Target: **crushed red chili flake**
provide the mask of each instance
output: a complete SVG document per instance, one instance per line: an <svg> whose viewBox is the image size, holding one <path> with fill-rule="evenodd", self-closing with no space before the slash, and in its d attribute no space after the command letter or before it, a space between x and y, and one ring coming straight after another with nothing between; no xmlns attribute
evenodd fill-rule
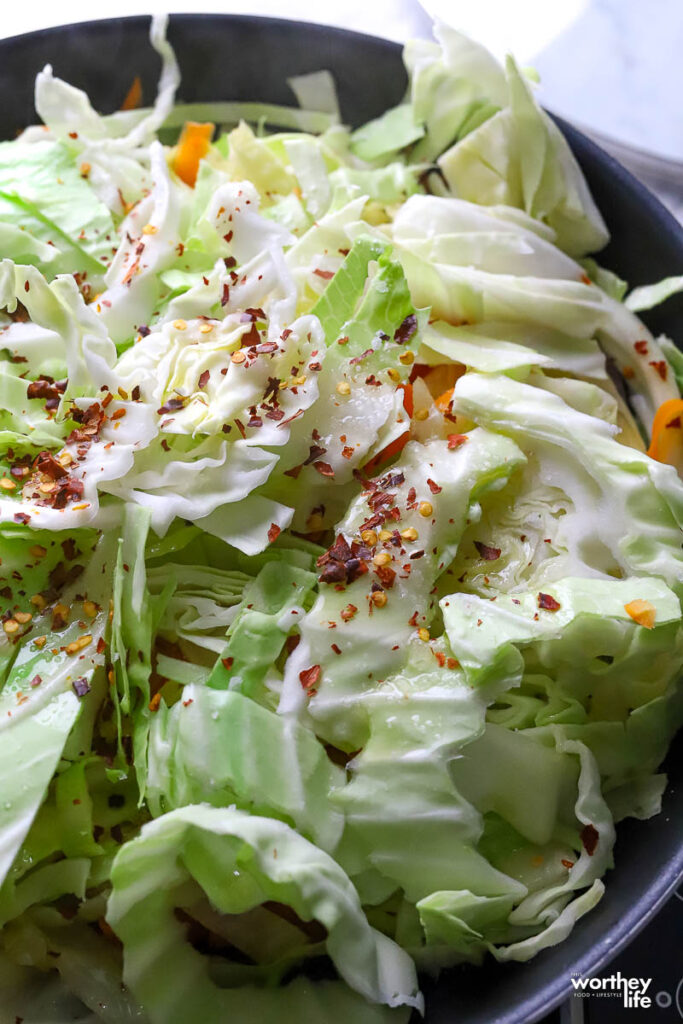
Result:
<svg viewBox="0 0 683 1024"><path fill-rule="evenodd" d="M574 862L571 861L565 858L561 859L561 864L568 870L569 870L574 867Z"/></svg>
<svg viewBox="0 0 683 1024"><path fill-rule="evenodd" d="M29 523L31 516L25 513L16 513L13 517L14 521L19 524L25 525Z"/></svg>
<svg viewBox="0 0 683 1024"><path fill-rule="evenodd" d="M182 409L184 406L186 399L181 397L169 399L163 406L156 410L158 414L162 415Z"/></svg>
<svg viewBox="0 0 683 1024"><path fill-rule="evenodd" d="M237 263L236 258L232 256L227 256L229 257L225 257L223 261L226 269L231 269L235 267Z"/></svg>
<svg viewBox="0 0 683 1024"><path fill-rule="evenodd" d="M317 460L328 450L324 447L317 444L310 445L310 447L308 456L302 465L308 465ZM323 462L321 465L325 465Z"/></svg>
<svg viewBox="0 0 683 1024"><path fill-rule="evenodd" d="M233 237L233 232L234 231L230 230L223 236L225 241L228 243L230 243Z"/></svg>
<svg viewBox="0 0 683 1024"><path fill-rule="evenodd" d="M42 677L37 674L32 678L30 682L30 686L34 688L38 686L42 683Z"/></svg>
<svg viewBox="0 0 683 1024"><path fill-rule="evenodd" d="M230 287L226 281L223 285L221 300L221 305L222 307L226 306L229 302L230 296Z"/></svg>
<svg viewBox="0 0 683 1024"><path fill-rule="evenodd" d="M334 471L330 464L322 461L313 461L313 466L320 475L329 478L333 478L335 475Z"/></svg>
<svg viewBox="0 0 683 1024"><path fill-rule="evenodd" d="M51 503L52 507L56 509L63 509L71 501L79 500L83 496L84 490L84 486L82 482L73 478L68 478L65 483L60 484L56 490L52 491L50 497L53 499Z"/></svg>
<svg viewBox="0 0 683 1024"><path fill-rule="evenodd" d="M478 541L474 541L474 544L481 558L486 561L493 561L499 559L501 555L501 549L486 544Z"/></svg>
<svg viewBox="0 0 683 1024"><path fill-rule="evenodd" d="M77 549L73 538L68 538L60 543L65 557L69 561L73 561L80 552Z"/></svg>
<svg viewBox="0 0 683 1024"><path fill-rule="evenodd" d="M210 372L208 369L202 372L198 380L198 385L199 389L204 389L208 383L210 378Z"/></svg>
<svg viewBox="0 0 683 1024"><path fill-rule="evenodd" d="M539 593L537 599L538 607L541 609L556 612L561 608L561 604L554 598L550 595L543 593Z"/></svg>
<svg viewBox="0 0 683 1024"><path fill-rule="evenodd" d="M312 272L316 275L325 280L331 280L334 276L334 272L317 268Z"/></svg>
<svg viewBox="0 0 683 1024"><path fill-rule="evenodd" d="M54 457L49 451L42 451L35 458L33 465L34 471L47 475L51 480L56 481L64 478L69 475L66 470Z"/></svg>
<svg viewBox="0 0 683 1024"><path fill-rule="evenodd" d="M286 475L291 478L297 479L300 474L304 464L300 464L288 470L284 471L284 475Z"/></svg>
<svg viewBox="0 0 683 1024"><path fill-rule="evenodd" d="M639 340L634 343L634 347L635 351L642 355L647 355L649 350L647 340Z"/></svg>
<svg viewBox="0 0 683 1024"><path fill-rule="evenodd" d="M396 571L389 566L379 566L374 569L375 573L380 580L384 588L389 589L393 587L396 575Z"/></svg>
<svg viewBox="0 0 683 1024"><path fill-rule="evenodd" d="M336 340L338 345L343 345L347 344L349 340L349 336L343 336Z"/></svg>
<svg viewBox="0 0 683 1024"><path fill-rule="evenodd" d="M227 671L231 671L234 661L234 657L224 657L226 658L221 658L221 662L223 666Z"/></svg>
<svg viewBox="0 0 683 1024"><path fill-rule="evenodd" d="M587 853L591 856L593 855L597 847L599 839L599 833L593 824L587 824L582 830L580 834L581 841Z"/></svg>
<svg viewBox="0 0 683 1024"><path fill-rule="evenodd" d="M442 492L442 487L436 484L432 479L428 478L427 481L428 486L432 494L438 494Z"/></svg>
<svg viewBox="0 0 683 1024"><path fill-rule="evenodd" d="M406 343L413 337L417 330L417 318L415 314L409 314L403 321L396 330L394 334L394 340L400 345Z"/></svg>
<svg viewBox="0 0 683 1024"><path fill-rule="evenodd" d="M168 442L165 438L161 440L161 445L164 451L168 452L171 450Z"/></svg>
<svg viewBox="0 0 683 1024"><path fill-rule="evenodd" d="M304 670L299 673L299 678L302 686L307 692L311 693L315 692L314 689L320 677L321 671L321 666L318 663Z"/></svg>
<svg viewBox="0 0 683 1024"><path fill-rule="evenodd" d="M425 556L425 552L423 548L410 554L410 560L417 560ZM410 567L405 567L408 568Z"/></svg>
<svg viewBox="0 0 683 1024"><path fill-rule="evenodd" d="M444 653L437 651L433 651L434 655L440 668L444 668L446 661L446 657Z"/></svg>
<svg viewBox="0 0 683 1024"><path fill-rule="evenodd" d="M354 365L359 364L363 361L369 356L373 354L373 349L366 349L365 351L349 360L349 364Z"/></svg>
<svg viewBox="0 0 683 1024"><path fill-rule="evenodd" d="M267 534L269 543L273 543L277 539L281 532L281 528L277 524L271 523Z"/></svg>
<svg viewBox="0 0 683 1024"><path fill-rule="evenodd" d="M344 458L349 459L353 456L354 452L353 447L349 446L344 446L341 453Z"/></svg>
<svg viewBox="0 0 683 1024"><path fill-rule="evenodd" d="M341 649L336 643L332 643L331 648L336 655L341 655L342 653Z"/></svg>
<svg viewBox="0 0 683 1024"><path fill-rule="evenodd" d="M408 621L408 624L413 627L416 627L419 614L420 613L416 610Z"/></svg>
<svg viewBox="0 0 683 1024"><path fill-rule="evenodd" d="M322 370L322 364L319 362L311 362L308 367L310 371L318 372Z"/></svg>
<svg viewBox="0 0 683 1024"><path fill-rule="evenodd" d="M409 505L415 502L416 498L416 489L413 487L411 487L408 492L407 497L407 502Z"/></svg>
<svg viewBox="0 0 683 1024"><path fill-rule="evenodd" d="M461 434L450 434L447 438L447 444L448 450L454 450L458 448L468 440L467 435Z"/></svg>
<svg viewBox="0 0 683 1024"><path fill-rule="evenodd" d="M90 690L90 685L85 677L81 677L73 682L72 686L75 693L79 698L84 697Z"/></svg>
<svg viewBox="0 0 683 1024"><path fill-rule="evenodd" d="M141 325L137 327L137 331L142 337L146 337L151 333L151 329L145 325Z"/></svg>
<svg viewBox="0 0 683 1024"><path fill-rule="evenodd" d="M294 634L289 636L288 636L285 642L285 649L289 655L297 648L299 644L301 639L299 634Z"/></svg>
<svg viewBox="0 0 683 1024"><path fill-rule="evenodd" d="M257 415L251 415L251 416L247 424L248 427L253 428L258 428L262 427L262 419Z"/></svg>
<svg viewBox="0 0 683 1024"><path fill-rule="evenodd" d="M342 620L346 622L352 620L358 610L357 606L350 603L340 612Z"/></svg>
<svg viewBox="0 0 683 1024"><path fill-rule="evenodd" d="M243 439L246 438L246 431L244 426L242 422L236 417L235 423Z"/></svg>
<svg viewBox="0 0 683 1024"><path fill-rule="evenodd" d="M667 381L667 375L668 369L667 364L665 360L660 360L658 361L650 361L648 365L652 366L659 375L663 381Z"/></svg>

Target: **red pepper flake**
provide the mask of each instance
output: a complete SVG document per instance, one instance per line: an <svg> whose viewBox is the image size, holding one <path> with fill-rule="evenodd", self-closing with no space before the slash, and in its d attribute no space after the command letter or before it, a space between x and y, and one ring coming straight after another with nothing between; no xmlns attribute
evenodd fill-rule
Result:
<svg viewBox="0 0 683 1024"><path fill-rule="evenodd" d="M335 475L333 468L328 463L321 461L317 461L313 463L313 466L321 476L329 478L333 478Z"/></svg>
<svg viewBox="0 0 683 1024"><path fill-rule="evenodd" d="M161 445L164 450L164 451L169 452L170 450L170 446L167 440L162 438Z"/></svg>
<svg viewBox="0 0 683 1024"><path fill-rule="evenodd" d="M208 383L210 378L210 372L208 369L202 372L198 380L198 385L199 389L204 389Z"/></svg>
<svg viewBox="0 0 683 1024"><path fill-rule="evenodd" d="M30 686L34 688L38 686L42 683L42 677L39 675L35 675L30 682Z"/></svg>
<svg viewBox="0 0 683 1024"><path fill-rule="evenodd" d="M246 438L246 431L244 426L242 422L236 417L235 423L243 439Z"/></svg>
<svg viewBox="0 0 683 1024"><path fill-rule="evenodd" d="M351 459L354 453L353 447L347 445L343 447L341 455L346 459Z"/></svg>
<svg viewBox="0 0 683 1024"><path fill-rule="evenodd" d="M571 861L566 859L561 859L561 864L568 870L569 870L574 867L574 862Z"/></svg>
<svg viewBox="0 0 683 1024"><path fill-rule="evenodd" d="M499 559L501 555L501 549L490 546L478 541L474 541L474 544L481 558L486 561L493 561Z"/></svg>
<svg viewBox="0 0 683 1024"><path fill-rule="evenodd" d="M156 411L160 416L183 408L185 402L185 398L171 398L161 407Z"/></svg>
<svg viewBox="0 0 683 1024"><path fill-rule="evenodd" d="M300 635L296 634L288 636L285 642L285 648L288 654L291 654L298 646L300 642Z"/></svg>
<svg viewBox="0 0 683 1024"><path fill-rule="evenodd" d="M407 496L407 502L409 505L415 502L416 498L416 490L414 487L410 487Z"/></svg>
<svg viewBox="0 0 683 1024"><path fill-rule="evenodd" d="M394 334L394 340L400 345L406 343L413 337L417 330L417 318L415 314L409 314L403 321L396 330Z"/></svg>
<svg viewBox="0 0 683 1024"><path fill-rule="evenodd" d="M396 575L396 572L389 566L377 566L374 571L381 582L384 588L389 589L393 587Z"/></svg>
<svg viewBox="0 0 683 1024"><path fill-rule="evenodd" d="M226 281L223 285L221 300L221 305L222 307L226 306L229 302L230 296L230 287Z"/></svg>
<svg viewBox="0 0 683 1024"><path fill-rule="evenodd" d="M634 348L637 353L641 355L647 355L649 350L647 340L639 340L634 343Z"/></svg>
<svg viewBox="0 0 683 1024"><path fill-rule="evenodd" d="M409 626L416 627L419 614L420 613L416 610L411 617L408 622Z"/></svg>
<svg viewBox="0 0 683 1024"><path fill-rule="evenodd" d="M235 257L229 256L230 257L225 257L223 261L226 269L231 269L235 267L237 262Z"/></svg>
<svg viewBox="0 0 683 1024"><path fill-rule="evenodd" d="M320 677L321 671L321 666L317 664L300 672L299 677L302 687L310 694L315 692L315 687Z"/></svg>
<svg viewBox="0 0 683 1024"><path fill-rule="evenodd" d="M593 855L597 847L599 839L599 833L593 824L588 824L581 830L580 837L583 845L587 853L591 856Z"/></svg>
<svg viewBox="0 0 683 1024"><path fill-rule="evenodd" d="M447 444L448 450L454 450L458 448L468 440L467 435L461 434L450 434L447 438Z"/></svg>
<svg viewBox="0 0 683 1024"><path fill-rule="evenodd" d="M28 280L25 282L24 289L27 293L30 289L30 284Z"/></svg>
<svg viewBox="0 0 683 1024"><path fill-rule="evenodd" d="M334 276L334 272L317 268L312 272L316 275L325 280L331 280Z"/></svg>
<svg viewBox="0 0 683 1024"><path fill-rule="evenodd" d="M434 654L438 664L442 669L445 665L446 661L446 657L443 652L435 651Z"/></svg>
<svg viewBox="0 0 683 1024"><path fill-rule="evenodd" d="M356 614L358 610L357 606L350 603L340 612L342 620L346 622L351 620Z"/></svg>
<svg viewBox="0 0 683 1024"><path fill-rule="evenodd" d="M80 698L84 697L90 690L90 686L85 676L75 680L72 685L75 694Z"/></svg>
<svg viewBox="0 0 683 1024"><path fill-rule="evenodd" d="M337 340L337 344L342 346L348 343L349 339L349 337L347 336L343 336L338 339Z"/></svg>
<svg viewBox="0 0 683 1024"><path fill-rule="evenodd" d="M447 669L454 670L458 668L460 664L458 660L453 657L447 657Z"/></svg>
<svg viewBox="0 0 683 1024"><path fill-rule="evenodd" d="M228 232L223 236L225 241L228 243L230 243L233 237L233 231L231 230Z"/></svg>
<svg viewBox="0 0 683 1024"><path fill-rule="evenodd" d="M19 524L25 525L29 523L31 516L25 513L16 513L13 517L14 521Z"/></svg>
<svg viewBox="0 0 683 1024"><path fill-rule="evenodd" d="M436 484L432 479L428 478L427 483L432 494L438 494L442 492L442 487Z"/></svg>
<svg viewBox="0 0 683 1024"><path fill-rule="evenodd" d="M193 699L191 697L190 699L183 701L183 707L187 707L191 705L193 703Z"/></svg>
<svg viewBox="0 0 683 1024"><path fill-rule="evenodd" d="M302 465L308 465L319 459L321 455L325 454L327 450L326 448L317 444L314 444L310 446L308 457ZM325 465L323 462L321 465Z"/></svg>
<svg viewBox="0 0 683 1024"><path fill-rule="evenodd" d="M284 471L284 475L286 475L291 478L297 479L300 474L304 464L300 464L288 470Z"/></svg>
<svg viewBox="0 0 683 1024"><path fill-rule="evenodd" d="M281 528L275 523L271 523L270 527L267 534L269 543L273 543L277 539L281 532Z"/></svg>
<svg viewBox="0 0 683 1024"><path fill-rule="evenodd" d="M421 549L410 554L410 560L416 560L424 557L425 553L424 549ZM409 569L411 567L407 566L405 568Z"/></svg>
<svg viewBox="0 0 683 1024"><path fill-rule="evenodd" d="M311 362L308 367L310 371L318 372L322 370L322 364L319 362Z"/></svg>
<svg viewBox="0 0 683 1024"><path fill-rule="evenodd" d="M221 658L221 662L224 667L227 671L231 671L234 661L234 657L224 657L226 658Z"/></svg>
<svg viewBox="0 0 683 1024"><path fill-rule="evenodd" d="M581 282L585 284L586 285L591 285L592 283L591 279L584 273L583 273L580 278Z"/></svg>
<svg viewBox="0 0 683 1024"><path fill-rule="evenodd" d="M650 361L649 365L653 367L659 375L663 381L667 381L667 364L665 360L661 360L659 361Z"/></svg>
<svg viewBox="0 0 683 1024"><path fill-rule="evenodd" d="M152 697L148 705L149 710L154 713L158 712L161 702L161 693L157 691Z"/></svg>
<svg viewBox="0 0 683 1024"><path fill-rule="evenodd" d="M342 652L339 646L335 643L333 643L332 645L331 643L331 648L336 655L340 655L343 653Z"/></svg>
<svg viewBox="0 0 683 1024"><path fill-rule="evenodd" d="M539 593L537 598L538 608L554 612L558 611L561 607L560 603L550 595L543 593Z"/></svg>

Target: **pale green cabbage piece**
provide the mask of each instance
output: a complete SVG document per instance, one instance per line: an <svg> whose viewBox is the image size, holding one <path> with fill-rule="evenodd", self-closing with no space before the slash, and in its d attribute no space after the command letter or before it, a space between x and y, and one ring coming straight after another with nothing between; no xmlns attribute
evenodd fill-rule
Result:
<svg viewBox="0 0 683 1024"><path fill-rule="evenodd" d="M254 988L219 989L210 979L204 959L183 940L182 931L172 912L176 904L191 908L204 891L213 906L224 913L243 913L270 899L287 904L303 921L318 920L327 929L326 947L344 982L373 1002L396 1006L422 1006L411 959L395 944L368 925L351 882L333 859L281 822L249 815L239 810L191 805L166 814L144 827L139 837L122 847L112 870L113 891L108 904L107 918L124 944L124 979L135 996L150 1007L152 1021L180 1022L199 1012L208 1021L226 1014L257 1014L263 1020L283 1015L295 1020L315 1009L316 994L301 980L276 992Z"/></svg>

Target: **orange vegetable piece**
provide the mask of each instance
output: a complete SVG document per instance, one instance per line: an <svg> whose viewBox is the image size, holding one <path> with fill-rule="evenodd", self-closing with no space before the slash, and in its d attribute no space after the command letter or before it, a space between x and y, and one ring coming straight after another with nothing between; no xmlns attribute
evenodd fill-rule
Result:
<svg viewBox="0 0 683 1024"><path fill-rule="evenodd" d="M378 466L399 454L403 449L411 436L407 430L373 457L363 468L365 472L369 474L373 472ZM403 390L403 407L409 417L412 417L413 411L413 391L412 384L406 383L398 386L397 390Z"/></svg>
<svg viewBox="0 0 683 1024"><path fill-rule="evenodd" d="M683 476L683 399L670 399L660 405L654 419L652 431L652 440L647 454L655 460L672 465L678 470L679 474Z"/></svg>
<svg viewBox="0 0 683 1024"><path fill-rule="evenodd" d="M656 609L651 603L645 600L638 599L628 603L624 607L628 615L638 624L648 629L653 629L656 617Z"/></svg>
<svg viewBox="0 0 683 1024"><path fill-rule="evenodd" d="M190 122L185 122L172 162L173 169L180 179L193 188L196 180L201 159L208 153L215 126L211 123Z"/></svg>
<svg viewBox="0 0 683 1024"><path fill-rule="evenodd" d="M437 409L443 414L449 414L454 392L454 387L451 387L436 398L434 402Z"/></svg>
<svg viewBox="0 0 683 1024"><path fill-rule="evenodd" d="M140 76L135 76L128 92L121 105L121 110L133 110L139 108L142 104L142 86Z"/></svg>

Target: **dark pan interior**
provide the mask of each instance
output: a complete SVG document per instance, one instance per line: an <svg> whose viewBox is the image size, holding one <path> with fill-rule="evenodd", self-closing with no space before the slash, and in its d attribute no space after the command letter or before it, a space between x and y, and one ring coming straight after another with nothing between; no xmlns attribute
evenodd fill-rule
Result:
<svg viewBox="0 0 683 1024"><path fill-rule="evenodd" d="M555 1006L567 993L571 971L593 973L630 940L673 890L683 873L683 743L680 735L666 762L670 779L661 816L648 822L627 821L619 826L615 869L609 875L606 895L598 907L579 923L568 940L524 965L487 963L482 969L464 967L445 973L437 984L426 983L429 1024L518 1024L535 1021ZM211 15L175 15L169 33L179 58L183 77L179 99L185 102L238 99L292 104L294 99L285 81L288 76L325 68L332 70L338 86L343 118L356 126L399 101L407 84L398 46L387 41L340 30L270 19ZM87 90L96 107L106 112L118 108L136 73L142 78L146 103L153 99L160 62L147 43L149 18L135 17L50 29L0 42L0 137L9 138L34 119L33 82L37 70L52 62L56 74ZM645 283L683 272L683 230L652 195L614 160L569 125L559 122L580 162L613 237L600 260L633 284ZM651 328L683 343L683 296L678 296L645 318Z"/></svg>

